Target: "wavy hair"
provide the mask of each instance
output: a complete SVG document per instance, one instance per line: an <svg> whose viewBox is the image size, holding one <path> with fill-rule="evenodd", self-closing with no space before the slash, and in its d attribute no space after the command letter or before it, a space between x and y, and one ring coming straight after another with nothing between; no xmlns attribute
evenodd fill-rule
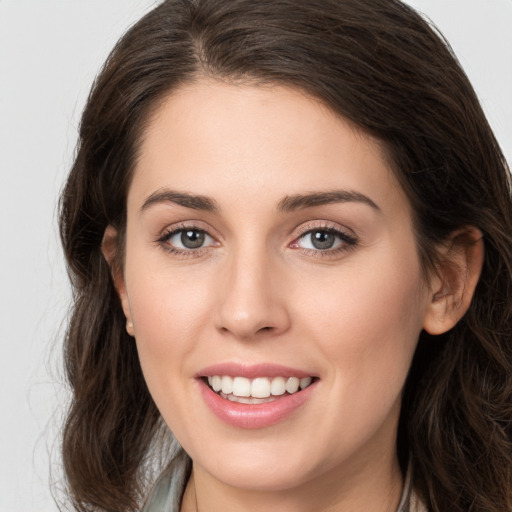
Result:
<svg viewBox="0 0 512 512"><path fill-rule="evenodd" d="M134 342L125 332L125 320L101 246L105 229L110 223L118 230L120 255L126 219L126 198L141 139L149 118L165 97L184 84L205 76L229 81L279 84L301 89L382 142L390 162L412 205L414 226L421 261L427 269L436 265L436 246L461 226L476 226L484 234L485 256L482 274L468 313L450 332L433 338L423 331L405 388L398 439L399 453L410 453L415 467L414 486L433 512L501 512L512 509L512 204L510 172L467 77L443 37L415 11L397 0L166 0L134 25L117 44L94 83L81 122L76 157L60 200L60 231L74 293L74 303L65 341L66 374L73 393L63 434L63 459L73 506L80 511L137 511L147 489L147 470L152 461L150 448L161 427L160 416L144 382Z"/></svg>

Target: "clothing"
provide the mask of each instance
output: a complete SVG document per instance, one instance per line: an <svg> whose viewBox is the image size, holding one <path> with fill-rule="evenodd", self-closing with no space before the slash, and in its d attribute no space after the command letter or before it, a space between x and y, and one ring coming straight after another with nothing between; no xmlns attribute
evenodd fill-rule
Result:
<svg viewBox="0 0 512 512"><path fill-rule="evenodd" d="M144 506L141 512L180 512L182 498L188 478L190 474L191 465L190 460L182 449L173 460L170 466L160 475L152 489Z"/></svg>
<svg viewBox="0 0 512 512"><path fill-rule="evenodd" d="M161 474L154 486L142 511L143 512L180 512L181 501L190 472L190 461L183 451L173 460L172 465ZM409 466L404 484L404 488L400 502L396 512L428 512L426 507L419 499L412 487L412 463Z"/></svg>

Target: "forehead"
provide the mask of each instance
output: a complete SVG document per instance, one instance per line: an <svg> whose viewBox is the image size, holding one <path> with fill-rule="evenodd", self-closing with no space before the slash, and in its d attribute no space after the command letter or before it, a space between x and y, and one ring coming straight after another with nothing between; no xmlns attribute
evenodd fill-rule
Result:
<svg viewBox="0 0 512 512"><path fill-rule="evenodd" d="M403 203L405 196L388 164L381 144L329 109L320 102L295 89L281 86L239 85L215 81L203 80L176 90L161 103L148 124L142 140L129 197L139 203L146 197L163 187L215 197L222 201L223 191L229 191L229 202L263 191L265 199L281 200L283 196L322 190L340 189L363 192L372 192L381 201L395 203L398 196Z"/></svg>

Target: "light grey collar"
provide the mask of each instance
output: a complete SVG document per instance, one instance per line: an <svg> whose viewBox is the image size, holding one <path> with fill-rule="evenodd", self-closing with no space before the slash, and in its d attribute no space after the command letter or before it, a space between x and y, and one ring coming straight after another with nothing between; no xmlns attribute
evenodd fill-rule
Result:
<svg viewBox="0 0 512 512"><path fill-rule="evenodd" d="M172 461L169 467L160 475L152 489L144 506L141 512L180 512L181 502L187 481L190 474L191 464L189 457L185 454L184 450L181 450Z"/></svg>

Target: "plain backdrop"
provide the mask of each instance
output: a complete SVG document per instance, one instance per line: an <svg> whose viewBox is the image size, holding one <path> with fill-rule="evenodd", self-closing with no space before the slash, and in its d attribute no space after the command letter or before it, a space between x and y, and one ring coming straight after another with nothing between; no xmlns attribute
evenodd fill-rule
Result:
<svg viewBox="0 0 512 512"><path fill-rule="evenodd" d="M57 198L72 159L80 114L93 79L116 40L129 26L158 2L154 0L0 0L0 512L49 512L58 510L49 488L57 494L62 487L58 448L59 427L68 397L63 381L61 362L61 345L70 294L56 229ZM512 0L409 0L411 4L432 19L447 37L473 83L508 161L512 159Z"/></svg>

